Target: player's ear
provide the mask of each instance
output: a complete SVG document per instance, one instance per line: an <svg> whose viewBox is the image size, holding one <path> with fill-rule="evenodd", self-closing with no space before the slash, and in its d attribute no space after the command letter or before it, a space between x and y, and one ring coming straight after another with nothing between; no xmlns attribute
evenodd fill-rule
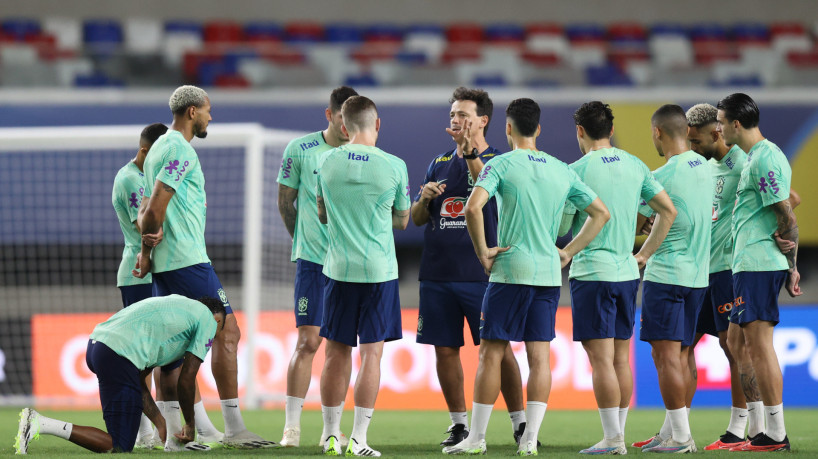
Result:
<svg viewBox="0 0 818 459"><path fill-rule="evenodd" d="M609 138L612 138L614 134L615 128L612 126L609 136Z"/></svg>
<svg viewBox="0 0 818 459"><path fill-rule="evenodd" d="M584 129L581 125L577 125L576 127L577 137L580 138L584 138L585 134L585 130Z"/></svg>
<svg viewBox="0 0 818 459"><path fill-rule="evenodd" d="M512 134L512 126L510 121L507 121L506 124L506 135L509 136Z"/></svg>
<svg viewBox="0 0 818 459"><path fill-rule="evenodd" d="M377 118L375 124L375 131L378 132L379 132L381 123L381 119L379 118Z"/></svg>
<svg viewBox="0 0 818 459"><path fill-rule="evenodd" d="M342 123L341 128L342 132L347 138L351 137L349 135L349 133L344 123L343 125Z"/></svg>
<svg viewBox="0 0 818 459"><path fill-rule="evenodd" d="M539 136L541 132L541 127L538 123L536 131L534 135L535 138Z"/></svg>
<svg viewBox="0 0 818 459"><path fill-rule="evenodd" d="M332 112L329 107L328 109L325 109L325 116L327 121L330 122L332 121Z"/></svg>
<svg viewBox="0 0 818 459"><path fill-rule="evenodd" d="M195 105L193 105L188 108L187 113L190 119L195 119L196 112L196 108Z"/></svg>

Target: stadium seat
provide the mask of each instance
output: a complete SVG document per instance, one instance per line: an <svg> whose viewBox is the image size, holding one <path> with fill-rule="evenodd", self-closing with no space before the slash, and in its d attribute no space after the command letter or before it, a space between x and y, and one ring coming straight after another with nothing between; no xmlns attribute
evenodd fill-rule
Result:
<svg viewBox="0 0 818 459"><path fill-rule="evenodd" d="M24 19L5 19L0 24L0 28L5 35L12 37L16 41L25 41L27 37L39 35L41 32L41 27L39 21L32 19Z"/></svg>
<svg viewBox="0 0 818 459"><path fill-rule="evenodd" d="M647 32L644 26L638 23L626 22L621 22L619 23L614 23L609 25L607 31L607 39L610 41L631 41L644 42L647 38Z"/></svg>
<svg viewBox="0 0 818 459"><path fill-rule="evenodd" d="M188 21L169 21L165 23L165 39L161 49L165 63L170 67L182 67L183 57L186 53L199 51L203 48L202 29L200 24Z"/></svg>
<svg viewBox="0 0 818 459"><path fill-rule="evenodd" d="M399 26L391 24L379 24L377 25L371 26L365 29L364 34L364 40L368 43L402 43L404 36L404 30Z"/></svg>
<svg viewBox="0 0 818 459"><path fill-rule="evenodd" d="M732 32L733 38L739 46L750 44L753 45L765 45L769 44L770 38L769 28L765 24L753 23L749 23L747 24L739 24L733 27Z"/></svg>
<svg viewBox="0 0 818 459"><path fill-rule="evenodd" d="M580 43L591 43L602 44L605 40L605 30L602 26L595 24L570 24L565 26L565 34L573 46Z"/></svg>
<svg viewBox="0 0 818 459"><path fill-rule="evenodd" d="M56 41L56 46L61 50L79 50L82 45L82 35L80 22L78 20L62 18L47 18L43 20L42 26L43 32L55 37Z"/></svg>
<svg viewBox="0 0 818 459"><path fill-rule="evenodd" d="M453 44L476 43L481 43L484 38L483 28L479 24L465 23L456 23L448 26L446 30L446 36L449 43Z"/></svg>
<svg viewBox="0 0 818 459"><path fill-rule="evenodd" d="M205 43L210 44L238 43L243 40L243 33L242 26L238 23L230 21L212 21L204 24L203 29L203 39Z"/></svg>
<svg viewBox="0 0 818 459"><path fill-rule="evenodd" d="M526 27L526 54L532 56L537 56L554 55L561 59L569 52L570 46L561 26L557 24L549 23L539 23L537 24L531 24Z"/></svg>
<svg viewBox="0 0 818 459"><path fill-rule="evenodd" d="M508 82L503 75L495 74L493 75L476 75L472 81L471 84L476 87L501 87L508 86Z"/></svg>
<svg viewBox="0 0 818 459"><path fill-rule="evenodd" d="M362 74L360 75L351 75L346 77L344 84L355 88L366 87L374 87L379 85L379 83L373 75L369 74Z"/></svg>
<svg viewBox="0 0 818 459"><path fill-rule="evenodd" d="M125 83L121 80L109 77L103 73L96 72L88 75L78 75L75 77L74 86L80 88L109 87L123 87Z"/></svg>
<svg viewBox="0 0 818 459"><path fill-rule="evenodd" d="M243 76L239 74L224 74L216 77L214 82L214 86L220 88L231 88L235 89L242 88L246 88L250 87L250 82Z"/></svg>
<svg viewBox="0 0 818 459"><path fill-rule="evenodd" d="M361 27L353 24L339 23L329 24L325 27L325 38L328 43L347 44L357 44L364 41L364 32Z"/></svg>
<svg viewBox="0 0 818 459"><path fill-rule="evenodd" d="M426 62L433 63L439 62L446 47L446 36L442 27L434 24L416 24L408 27L404 37L403 48L407 53L421 53L425 55Z"/></svg>
<svg viewBox="0 0 818 459"><path fill-rule="evenodd" d="M198 22L187 20L173 20L165 22L165 32L168 34L184 34L197 35L201 37L202 31L202 25Z"/></svg>
<svg viewBox="0 0 818 459"><path fill-rule="evenodd" d="M246 24L243 29L243 36L248 42L257 43L277 43L282 41L284 34L283 30L278 24L267 22L251 22Z"/></svg>
<svg viewBox="0 0 818 459"><path fill-rule="evenodd" d="M90 51L94 53L105 55L112 53L118 50L123 41L123 33L122 28L119 22L114 20L87 20L83 25L83 41L86 48ZM95 82L104 82L104 79L98 76L89 76L87 81L91 84Z"/></svg>
<svg viewBox="0 0 818 459"><path fill-rule="evenodd" d="M591 66L586 69L586 83L592 86L633 86L633 82L618 66L608 64L610 65L596 66Z"/></svg>
<svg viewBox="0 0 818 459"><path fill-rule="evenodd" d="M508 23L502 24L490 24L485 27L484 31L485 41L490 44L497 46L498 45L511 45L515 46L523 44L526 37L524 28L520 25Z"/></svg>
<svg viewBox="0 0 818 459"><path fill-rule="evenodd" d="M125 20L124 27L124 35L125 49L127 52L139 55L150 54L155 54L159 52L163 43L165 38L162 24L158 20L139 18L130 18Z"/></svg>
<svg viewBox="0 0 818 459"><path fill-rule="evenodd" d="M312 43L324 40L325 34L323 25L313 22L293 22L285 24L285 41L293 43Z"/></svg>

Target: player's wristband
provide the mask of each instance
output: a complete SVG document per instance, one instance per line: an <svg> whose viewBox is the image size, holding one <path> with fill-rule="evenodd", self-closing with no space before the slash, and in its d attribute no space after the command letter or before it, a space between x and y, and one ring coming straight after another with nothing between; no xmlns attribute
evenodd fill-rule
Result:
<svg viewBox="0 0 818 459"><path fill-rule="evenodd" d="M476 159L479 157L477 148L473 148L472 151L472 153L468 155L464 154L463 157L464 159L471 160Z"/></svg>

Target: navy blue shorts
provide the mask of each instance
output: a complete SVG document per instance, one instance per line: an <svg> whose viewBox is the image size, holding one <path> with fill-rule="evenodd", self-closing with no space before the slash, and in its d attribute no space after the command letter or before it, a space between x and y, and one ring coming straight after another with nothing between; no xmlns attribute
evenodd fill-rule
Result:
<svg viewBox="0 0 818 459"><path fill-rule="evenodd" d="M227 314L232 314L233 312L224 290L211 264L207 262L174 270L158 273L153 273L153 296L166 296L172 294L177 294L192 299L198 299L202 297L211 297L220 299L224 304Z"/></svg>
<svg viewBox="0 0 818 459"><path fill-rule="evenodd" d="M145 283L147 284L142 284L127 286L123 286L119 287L121 294L123 305L123 307L127 307L136 302L149 298L153 296L153 287L151 283Z"/></svg>
<svg viewBox="0 0 818 459"><path fill-rule="evenodd" d="M759 320L768 321L775 325L779 323L778 295L787 278L788 272L784 271L740 272L733 274L733 285L735 297L734 305L729 321L740 325Z"/></svg>
<svg viewBox="0 0 818 459"><path fill-rule="evenodd" d="M93 340L89 340L86 353L86 362L90 370L96 374L98 379L100 399L107 431L112 439L114 451L121 452L132 452L138 433L143 408L141 383L137 367L127 359L117 354L104 343Z"/></svg>
<svg viewBox="0 0 818 459"><path fill-rule="evenodd" d="M298 259L296 265L296 271L294 295L294 310L296 322L296 328L304 325L315 326L320 326L323 317L324 289L328 278L322 272L323 266L306 260Z"/></svg>
<svg viewBox="0 0 818 459"><path fill-rule="evenodd" d="M468 323L473 343L478 346L480 342L480 333L479 328L482 303L488 283L484 282L450 282L420 281L420 300L417 335L416 341L420 343L448 347L461 347L465 344L463 331L464 317Z"/></svg>
<svg viewBox="0 0 818 459"><path fill-rule="evenodd" d="M402 338L402 330L400 304L397 279L379 283L353 283L328 279L325 289L323 318L319 334L323 337L355 348L358 342L362 344L396 340Z"/></svg>
<svg viewBox="0 0 818 459"><path fill-rule="evenodd" d="M643 286L642 313L641 317L640 340L645 341L653 341L660 340L681 341L682 346L689 346L694 343L696 331L696 323L702 304L706 288L693 288L675 285L644 281Z"/></svg>
<svg viewBox="0 0 818 459"><path fill-rule="evenodd" d="M485 339L509 341L552 341L555 336L555 318L560 292L560 287L551 287L498 283L489 282L482 304L480 334L481 339Z"/></svg>
<svg viewBox="0 0 818 459"><path fill-rule="evenodd" d="M592 281L586 281L570 279L570 289L572 305L573 341L610 338L625 340L630 339L633 335L636 301L639 284L639 279L620 282Z"/></svg>
<svg viewBox="0 0 818 459"><path fill-rule="evenodd" d="M719 333L724 332L728 329L730 313L732 309L734 300L732 274L731 270L727 270L709 274L709 286L706 291L697 324L697 333L707 334L718 337Z"/></svg>

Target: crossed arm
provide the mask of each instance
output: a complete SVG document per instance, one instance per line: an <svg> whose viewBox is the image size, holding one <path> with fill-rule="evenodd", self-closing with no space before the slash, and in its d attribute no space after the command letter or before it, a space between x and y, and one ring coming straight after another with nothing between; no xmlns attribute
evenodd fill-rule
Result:
<svg viewBox="0 0 818 459"><path fill-rule="evenodd" d="M133 275L139 278L143 278L151 271L151 265L150 256L152 248L161 241L161 233L168 205L175 192L173 188L157 179L154 185L152 195L147 199L143 199L139 212L137 223L137 227L141 229L142 239L142 247L137 259L137 265L133 271Z"/></svg>
<svg viewBox="0 0 818 459"><path fill-rule="evenodd" d="M791 200L786 199L772 205L772 207L777 219L777 237L784 241L789 241L790 250L783 252L787 259L789 267L789 274L786 285L787 290L790 295L794 297L802 294L799 284L800 279L800 275L797 269L797 255L798 249L799 231Z"/></svg>

